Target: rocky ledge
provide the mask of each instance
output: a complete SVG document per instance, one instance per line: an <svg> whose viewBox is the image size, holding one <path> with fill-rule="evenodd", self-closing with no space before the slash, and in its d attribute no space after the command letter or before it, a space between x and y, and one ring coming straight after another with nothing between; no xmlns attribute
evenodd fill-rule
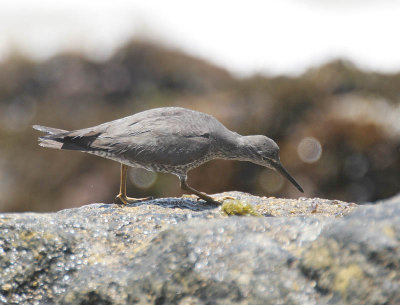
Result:
<svg viewBox="0 0 400 305"><path fill-rule="evenodd" d="M386 202L363 206L332 200L301 198L297 200L258 197L236 192L221 194L235 197L222 208L205 205L190 198L172 198L152 200L135 205L94 204L47 214L29 213L0 215L0 303L9 304L400 304L400 196ZM249 214L260 215L247 217L231 216L226 214L247 214L246 202L252 204Z"/></svg>

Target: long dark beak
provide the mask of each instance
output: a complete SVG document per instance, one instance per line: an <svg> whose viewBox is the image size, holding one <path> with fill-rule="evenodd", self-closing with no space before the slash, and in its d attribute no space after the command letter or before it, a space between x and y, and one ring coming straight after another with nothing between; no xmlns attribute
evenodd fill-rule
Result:
<svg viewBox="0 0 400 305"><path fill-rule="evenodd" d="M288 172L283 166L281 163L277 162L270 163L276 170L290 181L300 192L304 193L304 191L302 188L296 181Z"/></svg>

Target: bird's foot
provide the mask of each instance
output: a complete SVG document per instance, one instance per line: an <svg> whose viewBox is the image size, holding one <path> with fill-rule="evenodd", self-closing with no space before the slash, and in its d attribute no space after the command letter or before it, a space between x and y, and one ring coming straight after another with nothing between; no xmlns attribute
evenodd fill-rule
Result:
<svg viewBox="0 0 400 305"><path fill-rule="evenodd" d="M222 196L220 197L214 197L212 198L216 201L222 202L228 200L237 200L237 198L230 196Z"/></svg>
<svg viewBox="0 0 400 305"><path fill-rule="evenodd" d="M200 199L198 196L190 194L184 194L180 197L182 198L189 199L197 200L201 200Z"/></svg>
<svg viewBox="0 0 400 305"><path fill-rule="evenodd" d="M128 197L127 196L122 194L119 194L115 197L114 202L116 204L123 204L123 205L140 202L153 199L153 197L138 198L134 198Z"/></svg>
<svg viewBox="0 0 400 305"><path fill-rule="evenodd" d="M234 200L238 199L231 196L221 196L219 197L209 197L213 200L206 200L208 203L213 204L220 205L224 204L224 201L229 200Z"/></svg>
<svg viewBox="0 0 400 305"><path fill-rule="evenodd" d="M196 200L196 201L203 200L207 202L209 204L217 205L221 205L222 204L224 200L231 199L235 199L235 198L227 196L225 197L217 197L217 198L206 195L204 195L201 197L191 194L192 195L185 194L181 196L183 197L181 198L186 198Z"/></svg>
<svg viewBox="0 0 400 305"><path fill-rule="evenodd" d="M220 206L221 205L223 204L223 201L220 201L215 199L211 197L209 199L203 198L199 198L196 200L201 200L201 199L206 201L207 204Z"/></svg>

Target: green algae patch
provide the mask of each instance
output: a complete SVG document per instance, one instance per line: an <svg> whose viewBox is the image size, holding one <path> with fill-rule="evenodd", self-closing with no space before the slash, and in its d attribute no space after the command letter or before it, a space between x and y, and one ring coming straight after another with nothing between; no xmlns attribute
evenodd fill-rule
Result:
<svg viewBox="0 0 400 305"><path fill-rule="evenodd" d="M221 207L221 211L227 215L230 216L236 215L241 216L256 216L261 217L262 215L256 211L252 205L250 203L241 201L242 200L225 200Z"/></svg>

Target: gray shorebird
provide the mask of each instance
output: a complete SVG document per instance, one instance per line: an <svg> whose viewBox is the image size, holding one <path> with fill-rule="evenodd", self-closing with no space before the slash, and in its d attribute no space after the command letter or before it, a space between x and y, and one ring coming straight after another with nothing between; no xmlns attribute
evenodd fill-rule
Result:
<svg viewBox="0 0 400 305"><path fill-rule="evenodd" d="M148 110L123 118L88 128L73 131L69 131L36 125L32 127L48 134L39 138L40 146L57 149L77 150L121 162L120 191L115 200L126 204L144 200L149 198L130 198L126 196L126 175L128 166L145 168L152 171L175 174L179 177L181 188L210 203L220 203L210 196L193 188L187 184L187 172L212 159L223 159L247 161L276 170L291 182L299 191L303 192L302 188L285 169L280 162L278 145L271 139L262 135L243 136L228 129L211 115L178 107L166 107Z"/></svg>

